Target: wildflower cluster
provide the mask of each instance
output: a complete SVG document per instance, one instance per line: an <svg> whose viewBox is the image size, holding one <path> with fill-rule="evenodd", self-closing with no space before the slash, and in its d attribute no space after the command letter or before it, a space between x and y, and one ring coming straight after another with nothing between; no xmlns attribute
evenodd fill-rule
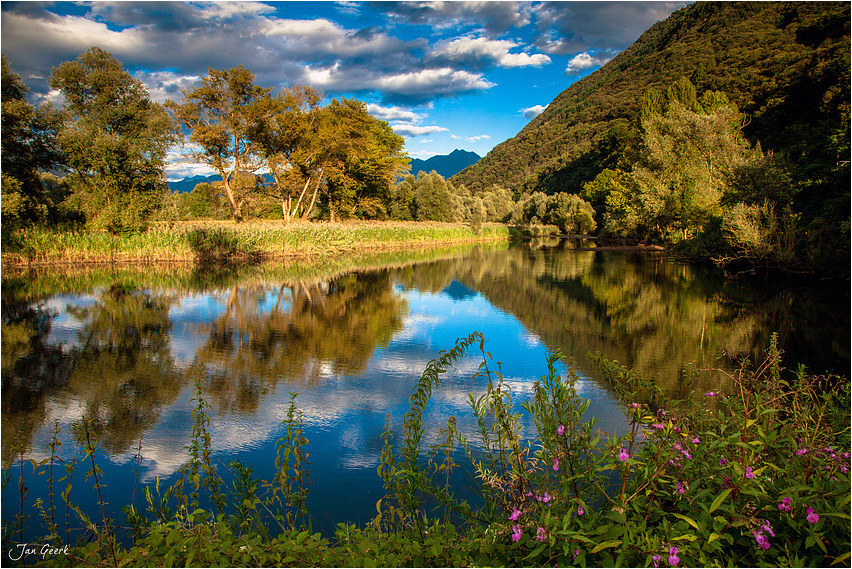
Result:
<svg viewBox="0 0 852 569"><path fill-rule="evenodd" d="M626 434L603 438L594 435L593 426L577 418L586 410L574 391L571 372L566 383L549 376L538 386L536 403L529 406L539 431L540 451L524 454L513 469L524 503L504 493L506 526L498 520L491 527L503 527L526 564L536 559L549 564L686 566L727 565L769 565L849 563L849 518L835 513L848 506L849 453L837 449L849 446L848 405L841 393L817 391L808 376L802 374L782 386L777 352L771 347L767 361L755 373L744 363L736 373L728 374L729 386L683 402L663 402L659 393L629 370L599 358L595 361L610 375L630 424ZM510 485L492 485L493 490L510 489ZM791 420L790 409L803 413Z"/></svg>

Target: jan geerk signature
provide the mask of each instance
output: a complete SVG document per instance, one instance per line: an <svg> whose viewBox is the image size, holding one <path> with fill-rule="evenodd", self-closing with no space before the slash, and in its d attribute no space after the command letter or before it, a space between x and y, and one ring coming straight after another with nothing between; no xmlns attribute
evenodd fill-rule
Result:
<svg viewBox="0 0 852 569"><path fill-rule="evenodd" d="M13 561L18 561L24 558L24 556L37 555L44 559L48 556L55 556L61 554L69 555L69 546L65 545L61 547L54 546L49 544L39 544L19 543L14 547L10 548L8 552L9 559Z"/></svg>

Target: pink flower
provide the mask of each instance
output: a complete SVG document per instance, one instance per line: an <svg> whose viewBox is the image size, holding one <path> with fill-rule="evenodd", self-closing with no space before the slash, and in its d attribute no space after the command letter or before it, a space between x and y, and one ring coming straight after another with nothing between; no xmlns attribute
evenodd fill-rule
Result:
<svg viewBox="0 0 852 569"><path fill-rule="evenodd" d="M558 457L556 457L555 456L553 465L552 467L554 471L558 471L559 469L559 465L560 465Z"/></svg>
<svg viewBox="0 0 852 569"><path fill-rule="evenodd" d="M750 479L753 479L755 475L754 474L752 471L752 467L747 467L745 472L745 476Z"/></svg>
<svg viewBox="0 0 852 569"><path fill-rule="evenodd" d="M560 436L564 435L565 429L564 425L560 424L559 425L557 429L557 434Z"/></svg>
<svg viewBox="0 0 852 569"><path fill-rule="evenodd" d="M584 510L582 506L580 506L577 508L577 512L578 516L583 516L584 514Z"/></svg>
<svg viewBox="0 0 852 569"><path fill-rule="evenodd" d="M806 513L806 517L809 523L816 524L819 520L819 516L814 510L812 507L808 507Z"/></svg>
<svg viewBox="0 0 852 569"><path fill-rule="evenodd" d="M768 550L770 547L770 545L767 537L761 534L757 534L755 537L757 542L763 550Z"/></svg>
<svg viewBox="0 0 852 569"><path fill-rule="evenodd" d="M523 532L518 525L514 525L513 527L512 540L513 542L517 542L521 537L523 534Z"/></svg>
<svg viewBox="0 0 852 569"><path fill-rule="evenodd" d="M765 521L763 527L762 525L760 529L761 531L765 531L768 533L773 537L775 537L774 531L773 531L769 522Z"/></svg>
<svg viewBox="0 0 852 569"><path fill-rule="evenodd" d="M626 449L622 448L619 453L618 458L619 456L619 460L624 461L628 460L630 458L628 453Z"/></svg>
<svg viewBox="0 0 852 569"><path fill-rule="evenodd" d="M712 391L708 392L707 392L703 395L706 397L716 397L717 395L717 393Z"/></svg>
<svg viewBox="0 0 852 569"><path fill-rule="evenodd" d="M654 567L657 568L659 567L659 563L661 559L661 556L659 555L653 555L652 558Z"/></svg>
<svg viewBox="0 0 852 569"><path fill-rule="evenodd" d="M808 454L808 450L806 448L802 447L801 447L795 451L795 453L797 456L801 456L807 454Z"/></svg>
<svg viewBox="0 0 852 569"><path fill-rule="evenodd" d="M724 466L728 464L727 463L726 459L722 458L721 457L719 461L720 465L720 466Z"/></svg>
<svg viewBox="0 0 852 569"><path fill-rule="evenodd" d="M580 552L580 550L574 550L573 553L573 558L576 559Z"/></svg>
<svg viewBox="0 0 852 569"><path fill-rule="evenodd" d="M546 503L550 501L552 498L549 493L550 492L545 492L543 497L535 497L538 501Z"/></svg>
<svg viewBox="0 0 852 569"><path fill-rule="evenodd" d="M791 511L791 499L788 497L783 497L781 501L778 505L778 509L782 511L789 512Z"/></svg>
<svg viewBox="0 0 852 569"><path fill-rule="evenodd" d="M697 436L693 438L691 442L693 443L691 444L700 444L701 442L698 436Z"/></svg>
<svg viewBox="0 0 852 569"><path fill-rule="evenodd" d="M677 490L678 494L682 494L685 492L685 488L683 484L684 483L678 482L677 485Z"/></svg>
<svg viewBox="0 0 852 569"><path fill-rule="evenodd" d="M546 533L544 528L539 527L537 530L536 537L538 540L543 542L545 539L545 535Z"/></svg>
<svg viewBox="0 0 852 569"><path fill-rule="evenodd" d="M670 555L668 559L670 565L674 566L678 564L680 561L679 557L676 556L679 551L677 547L671 547L669 551Z"/></svg>
<svg viewBox="0 0 852 569"><path fill-rule="evenodd" d="M510 515L508 519L515 521L524 513L520 510L518 510L514 505L513 507L513 511L511 515Z"/></svg>
<svg viewBox="0 0 852 569"><path fill-rule="evenodd" d="M664 425L660 423L656 423L658 424L652 424L651 427L657 430L660 430L664 429Z"/></svg>

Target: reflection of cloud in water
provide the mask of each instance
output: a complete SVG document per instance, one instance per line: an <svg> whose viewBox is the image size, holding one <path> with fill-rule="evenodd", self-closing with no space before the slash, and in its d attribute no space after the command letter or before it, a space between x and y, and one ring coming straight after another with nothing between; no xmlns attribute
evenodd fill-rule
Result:
<svg viewBox="0 0 852 569"><path fill-rule="evenodd" d="M520 336L519 341L524 345L530 348L537 348L542 346L542 342L538 336L528 331L524 330Z"/></svg>

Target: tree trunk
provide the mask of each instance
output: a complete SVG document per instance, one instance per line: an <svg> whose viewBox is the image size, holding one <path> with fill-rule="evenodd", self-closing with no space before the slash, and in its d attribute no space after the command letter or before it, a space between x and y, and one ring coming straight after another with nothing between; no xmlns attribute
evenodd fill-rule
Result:
<svg viewBox="0 0 852 569"><path fill-rule="evenodd" d="M230 185L229 174L221 171L220 174L223 178L224 188L231 207L235 222L240 223L242 219L240 204L237 203Z"/></svg>
<svg viewBox="0 0 852 569"><path fill-rule="evenodd" d="M302 216L303 219L307 219L313 208L319 188L321 184L323 169L321 167L317 176L317 183L313 193L311 201L308 207L304 212Z"/></svg>

